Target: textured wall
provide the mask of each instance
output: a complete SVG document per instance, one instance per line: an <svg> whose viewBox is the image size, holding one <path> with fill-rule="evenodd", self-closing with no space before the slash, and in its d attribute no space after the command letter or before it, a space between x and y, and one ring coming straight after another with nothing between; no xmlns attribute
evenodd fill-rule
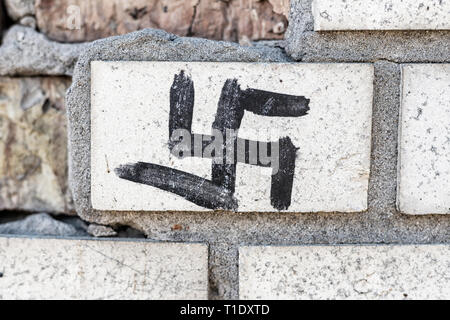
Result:
<svg viewBox="0 0 450 320"><path fill-rule="evenodd" d="M106 7L101 13L107 15L108 26L92 23L96 18L87 14L83 29L70 31L54 27L61 23L58 19L64 9L51 1L38 1L22 12L7 6L11 20L23 26L11 26L4 36L0 52L0 74L6 87L22 87L23 91L9 89L0 95L0 115L7 113L6 121L11 122L11 111L20 116L19 127L2 135L19 137L12 144L15 154L0 163L0 168L8 164L11 173L23 168L27 162L14 162L16 167L11 167L11 159L27 153L39 158L41 163L54 163L47 150L53 150L50 155L59 159L55 169L58 183L51 184L52 189L65 184L63 169L66 165L62 154L67 146L58 142L64 134L64 127L60 123L64 117L56 108L49 108L46 113L41 103L36 103L29 109L23 110L20 102L10 103L11 99L27 101L29 88L33 83L51 103L59 91L53 91L41 83L67 83L67 79L46 77L72 75L75 63L82 49L89 47L79 61L69 99L69 115L71 126L71 185L78 214L91 226L92 234L102 234L92 231L100 225L108 225L106 235L116 231L121 235L137 235L132 232L124 233L121 226L130 226L144 232L150 240L160 241L199 242L209 245L209 298L239 298L239 248L243 246L286 246L364 244L416 244L450 244L450 215L434 215L412 216L400 213L397 209L398 158L399 146L398 140L402 89L402 69L405 63L437 64L450 63L450 34L449 30L405 31L314 31L314 17L310 0L292 0L288 30L285 41L273 28L286 17L286 2L255 1L253 10L239 9L239 5L249 2L213 3L222 9L207 8L205 0L201 0L195 7L195 18L188 23L180 18L177 26L170 23L173 19L155 21L161 25L154 25L182 35L197 35L215 39L239 41L253 46L239 46L235 44L198 39L182 38L160 31L146 31L117 38L97 41L94 45L61 43L85 41L117 33L122 33L146 26L141 16L148 17L159 11L131 9L130 13L118 12ZM375 69L373 112L371 146L371 170L368 193L368 211L361 213L327 213L307 214L285 213L250 213L138 212L104 212L92 210L90 204L90 174L89 165L90 143L89 108L90 60L130 60L240 61L251 62L264 61L291 62L372 63ZM35 174L25 175L22 181L8 173L5 177L14 182L13 188L0 185L0 207L32 211L54 210L20 204L30 202L30 198L24 197L7 207L1 195L17 191L48 196L44 189L39 189ZM31 143L32 133L36 135L42 122L46 123L44 132L37 135L39 143ZM166 13L175 17L180 13L175 6L168 6ZM60 203L66 193L58 191L57 196L50 199ZM255 8L258 18L252 21L246 14L253 14ZM54 211L71 212L59 204ZM211 17L221 23L212 23L200 17ZM277 39L250 44L250 40ZM43 77L38 79L25 78L30 75ZM6 0L18 4L30 2ZM26 183L28 189L16 188ZM38 25L38 30L33 29L33 22ZM183 13L192 12L189 6ZM408 259L399 262L408 265ZM263 24L265 18L272 22Z"/></svg>

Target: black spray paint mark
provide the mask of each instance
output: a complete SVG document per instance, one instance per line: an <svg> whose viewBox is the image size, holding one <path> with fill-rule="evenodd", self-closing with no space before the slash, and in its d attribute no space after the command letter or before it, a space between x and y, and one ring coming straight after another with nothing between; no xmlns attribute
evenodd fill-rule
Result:
<svg viewBox="0 0 450 320"><path fill-rule="evenodd" d="M174 169L154 164L139 162L138 163L121 166L115 170L117 174L120 178L138 183L150 185L157 188L174 193L200 206L210 209L237 210L237 200L227 191L214 184L210 181L188 173Z"/></svg>
<svg viewBox="0 0 450 320"><path fill-rule="evenodd" d="M199 153L194 152L195 148L200 148L203 158L224 157L220 163L212 162L212 181L188 173L162 166L142 162L120 166L115 171L118 176L123 179L152 186L178 195L200 206L211 209L237 210L238 202L234 196L236 179L236 164L240 162L275 169L274 164L264 159L258 149L256 163L251 163L249 152L250 146L262 147L267 151L272 152L271 148L275 145L279 148L279 160L272 176L271 191L271 205L278 210L287 210L291 204L292 190L295 170L296 148L289 137L285 137L274 143L265 143L242 139L233 134L230 139L223 139L220 152L216 155L216 150L210 153L206 152L215 135L200 135L192 132L192 120L194 108L195 94L194 83L182 70L174 79L170 92L169 137L169 148L173 152L181 141L181 137L175 137L174 133L181 129L189 133L192 148L182 155L192 157ZM302 96L295 96L253 89L241 90L237 79L228 79L224 85L219 99L217 112L212 128L212 132L219 132L223 138L232 130L236 132L240 127L245 111L264 116L273 117L299 117L304 116L308 113L310 100ZM239 145L245 147L245 153L239 156L236 151ZM195 145L195 141L200 141L200 145Z"/></svg>

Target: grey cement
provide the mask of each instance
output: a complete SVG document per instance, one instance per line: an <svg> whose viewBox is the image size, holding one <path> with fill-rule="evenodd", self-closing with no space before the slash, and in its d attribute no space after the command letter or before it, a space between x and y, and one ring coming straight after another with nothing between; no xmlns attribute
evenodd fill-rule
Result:
<svg viewBox="0 0 450 320"><path fill-rule="evenodd" d="M31 215L21 220L0 224L0 234L7 235L20 235L43 236L70 237L76 237L87 236L87 233L71 224L56 220L53 217L46 213L37 214Z"/></svg>
<svg viewBox="0 0 450 320"><path fill-rule="evenodd" d="M86 48L87 44L65 44L52 41L48 39L42 34L31 28L15 25L8 30L5 35L0 50L0 76L14 76L18 75L23 76L46 75L71 75L75 64L80 53Z"/></svg>
<svg viewBox="0 0 450 320"><path fill-rule="evenodd" d="M369 209L366 213L340 214L233 213L217 212L212 213L166 212L100 212L91 210L90 195L90 60L124 60L243 61L270 61L277 62L290 60L280 49L260 47L241 47L235 44L188 38L179 38L161 31L147 30L125 36L96 41L80 58L74 74L73 84L68 93L67 102L69 120L70 184L74 195L77 211L84 220L103 225L127 225L144 231L151 240L162 241L200 242L209 244L210 299L238 299L238 247L245 245L361 244L427 244L450 243L450 216L409 216L401 214L396 210L397 146L400 97L400 65L392 62L375 61L375 86L371 175L369 189ZM360 57L354 61L363 61L366 57ZM335 61L341 61L338 54ZM309 61L316 62L313 56Z"/></svg>
<svg viewBox="0 0 450 320"><path fill-rule="evenodd" d="M340 31L322 32L314 32L314 21L311 10L312 0L291 0L291 13L289 25L286 35L286 52L295 60L306 62L371 62L379 60L386 60L399 63L428 62L450 62L450 31L354 31L344 32Z"/></svg>

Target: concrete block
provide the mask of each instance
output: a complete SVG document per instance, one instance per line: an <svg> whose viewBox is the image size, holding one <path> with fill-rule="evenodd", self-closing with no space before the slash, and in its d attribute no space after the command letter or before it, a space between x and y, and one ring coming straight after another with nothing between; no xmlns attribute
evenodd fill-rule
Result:
<svg viewBox="0 0 450 320"><path fill-rule="evenodd" d="M373 66L369 64L288 64L161 62L107 62L93 61L91 65L92 84L91 89L91 187L93 208L99 210L130 211L183 211L226 210L244 212L357 212L366 210L370 161L373 90ZM189 136L182 139L188 142L189 156L178 158L175 149L170 147L171 129L184 128ZM237 146L225 135L227 129L234 129L237 137ZM219 150L227 156L226 160L218 156ZM213 148L216 156L210 157L209 148ZM273 154L263 150L269 144ZM245 151L238 149L242 141ZM228 143L231 148L222 147Z"/></svg>
<svg viewBox="0 0 450 320"><path fill-rule="evenodd" d="M93 299L137 299L141 300L156 299L207 299L208 283L208 251L206 245L196 244L156 243L141 241L104 241L10 238L0 238L0 271L3 275L0 279L0 299L74 299L78 300Z"/></svg>
<svg viewBox="0 0 450 320"><path fill-rule="evenodd" d="M314 0L312 5L314 20L314 27L315 31L339 30L450 30L450 1L423 0L419 1L415 0L404 0L400 1L384 0Z"/></svg>
<svg viewBox="0 0 450 320"><path fill-rule="evenodd" d="M239 260L240 298L245 299L372 299L450 299L450 245L415 245L351 246L309 246L287 247L241 247Z"/></svg>
<svg viewBox="0 0 450 320"><path fill-rule="evenodd" d="M64 101L66 92L71 82L69 78L47 77L22 77L18 78L0 77L0 210L10 210L75 214L67 180L67 121Z"/></svg>
<svg viewBox="0 0 450 320"><path fill-rule="evenodd" d="M399 169L397 202L400 211L409 214L450 214L450 78L450 64L429 64L425 65L403 65L403 75L401 117Z"/></svg>

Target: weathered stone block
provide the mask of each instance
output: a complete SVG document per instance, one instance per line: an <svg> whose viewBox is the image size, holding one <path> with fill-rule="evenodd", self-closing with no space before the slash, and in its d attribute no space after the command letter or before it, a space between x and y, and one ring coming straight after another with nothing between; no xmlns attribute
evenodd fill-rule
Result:
<svg viewBox="0 0 450 320"><path fill-rule="evenodd" d="M450 2L446 1L424 0L420 1L414 0L404 0L400 1L384 0L368 0L364 1L356 0L314 0L312 5L314 20L314 28L316 31L337 30L450 30Z"/></svg>
<svg viewBox="0 0 450 320"><path fill-rule="evenodd" d="M229 1L215 0L209 1L187 0L134 0L130 1L114 0L98 0L94 1L74 0L36 0L36 16L39 29L51 39L68 42L90 41L114 35L119 35L146 28L159 28L183 36L195 36L220 40L242 41L249 40L274 39L281 39L287 27L287 18L282 13L286 13L287 1L263 0L235 0ZM275 3L278 14L274 12L274 8L271 3Z"/></svg>
<svg viewBox="0 0 450 320"><path fill-rule="evenodd" d="M207 299L208 291L207 246L198 244L155 243L143 241L106 241L0 238L0 256L2 276L0 280L0 299L75 299L79 300L112 299L137 299L141 300L170 299Z"/></svg>
<svg viewBox="0 0 450 320"><path fill-rule="evenodd" d="M37 212L68 213L73 211L70 193L68 189L67 174L67 125L64 101L65 93L70 84L70 79L64 78L0 78L0 210L21 210Z"/></svg>
<svg viewBox="0 0 450 320"><path fill-rule="evenodd" d="M91 142L92 206L98 210L137 211L195 211L222 209L244 212L357 212L367 210L367 192L370 166L371 120L373 93L373 65L274 64L131 62L92 62ZM176 130L182 130L183 140L171 148L169 141L177 134ZM179 157L176 149L186 144L188 156ZM239 101L222 102L237 94ZM228 129L236 134L236 139L231 138Z"/></svg>
<svg viewBox="0 0 450 320"><path fill-rule="evenodd" d="M239 284L241 299L341 299L450 299L450 245L401 245L379 246L351 246L314 246L292 247L244 247L240 249Z"/></svg>
<svg viewBox="0 0 450 320"><path fill-rule="evenodd" d="M403 75L401 117L399 173L398 194L397 198L399 211L410 214L450 214L450 79L450 64L430 64L426 65L403 65Z"/></svg>

